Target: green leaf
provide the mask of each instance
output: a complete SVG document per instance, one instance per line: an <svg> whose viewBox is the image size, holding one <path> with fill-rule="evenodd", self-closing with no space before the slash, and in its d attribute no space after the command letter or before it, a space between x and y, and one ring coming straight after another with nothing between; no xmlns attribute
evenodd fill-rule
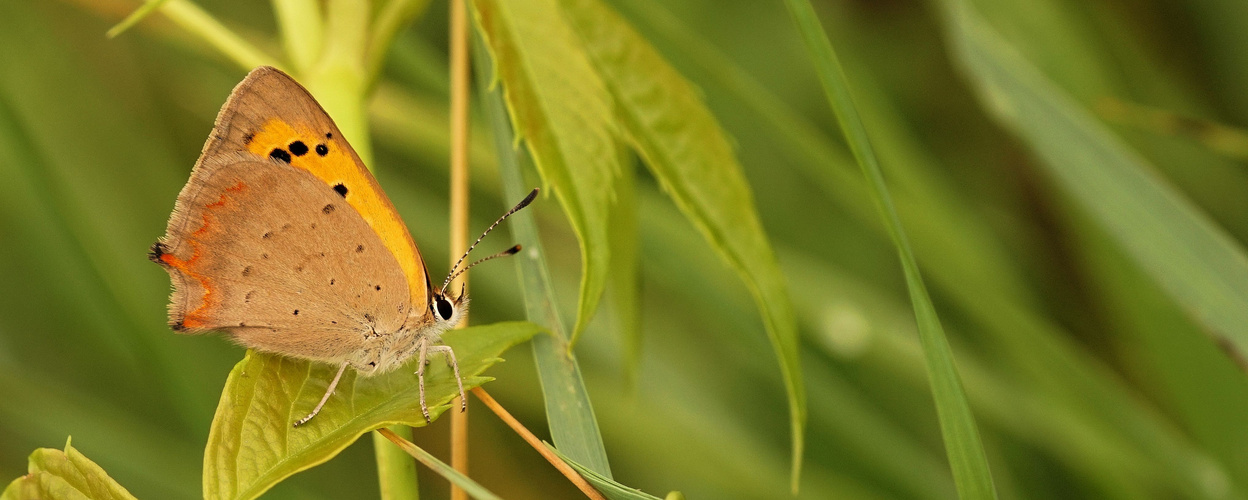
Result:
<svg viewBox="0 0 1248 500"><path fill-rule="evenodd" d="M660 500L659 498L636 489L621 484L608 477L603 476L576 462L562 453L555 447L543 442L545 446L575 470L597 490L607 498L613 500ZM673 495L681 495L677 498L684 498L679 492L670 492L666 498L673 498Z"/></svg>
<svg viewBox="0 0 1248 500"><path fill-rule="evenodd" d="M1030 145L1059 186L1077 202L1174 301L1181 305L1192 318L1242 356L1248 352L1248 254L1227 233L1154 171L1139 154L1128 147L1012 48L981 16L961 1L945 1L945 19L955 55L992 113Z"/></svg>
<svg viewBox="0 0 1248 500"><path fill-rule="evenodd" d="M616 13L598 0L561 0L567 17L582 39L591 59L603 76L617 104L617 110L633 144L669 196L746 283L762 313L767 332L779 361L789 400L792 447L792 483L795 490L800 476L806 414L806 399L801 373L796 325L785 281L754 206L753 196L726 135L703 102L698 91Z"/></svg>
<svg viewBox="0 0 1248 500"><path fill-rule="evenodd" d="M838 59L810 3L806 0L786 0L786 4L810 53L825 92L853 153L869 182L874 200L885 222L899 255L914 309L933 395L947 452L958 491L962 498L996 498L996 492L976 424L953 359L952 351L925 286L915 258L889 193L868 136L855 107L849 86Z"/></svg>
<svg viewBox="0 0 1248 500"><path fill-rule="evenodd" d="M580 41L563 19L556 0L501 1L497 0L475 0L473 4L478 25L493 56L516 137L527 145L543 180L553 188L578 237L582 259L582 272L577 319L571 335L570 349L597 308L609 271L608 225L615 177L621 169L618 138L610 95L581 46Z"/></svg>
<svg viewBox="0 0 1248 500"><path fill-rule="evenodd" d="M13 481L0 496L0 500L86 499L97 500L132 500L136 498L110 477L102 468L72 447L68 438L64 451L46 448L39 448L29 456L28 474Z"/></svg>
<svg viewBox="0 0 1248 500"><path fill-rule="evenodd" d="M387 429L379 429L378 434L386 437L405 452L451 482L458 486L474 498L486 500L500 500L499 497L468 477L438 459L431 454L415 445L415 444L400 437Z"/></svg>
<svg viewBox="0 0 1248 500"><path fill-rule="evenodd" d="M426 425L419 406L414 360L393 372L368 378L359 377L353 370L348 370L322 412L308 423L295 429L291 424L309 411L321 398L337 367L257 352L251 352L231 371L213 422L204 459L203 493L209 498L254 498L288 476L327 461L368 431L390 424ZM491 379L479 376L485 369L501 360L497 357L513 345L526 341L541 329L528 322L505 322L447 332L442 339L455 350L465 388L477 386ZM449 367L435 358L426 372L427 405L435 419L459 393Z"/></svg>
<svg viewBox="0 0 1248 500"><path fill-rule="evenodd" d="M516 258L528 318L549 328L552 335L536 337L532 343L535 363L541 385L547 419L552 439L563 451L602 475L610 477L611 473L600 431L575 354L569 347L568 339L556 307L551 279L532 209L513 214L509 224L515 239L525 248ZM518 199L528 193L521 164L527 165L527 157L515 144L507 118L502 92L488 83L493 81L492 64L480 38L474 38L478 89L485 102L486 114L493 130L504 194L509 199Z"/></svg>

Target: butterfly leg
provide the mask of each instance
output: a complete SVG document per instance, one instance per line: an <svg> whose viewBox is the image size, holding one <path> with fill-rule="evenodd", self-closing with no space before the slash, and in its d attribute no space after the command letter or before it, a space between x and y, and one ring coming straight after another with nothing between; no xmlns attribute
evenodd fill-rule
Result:
<svg viewBox="0 0 1248 500"><path fill-rule="evenodd" d="M293 427L297 427L309 421L319 413L330 397L333 393L340 379L348 365L348 362L344 361L329 385L324 395L320 401L315 407L310 414L295 422Z"/></svg>
<svg viewBox="0 0 1248 500"><path fill-rule="evenodd" d="M430 346L429 349L430 353L445 352L448 364L452 369L457 382L461 403L461 412L466 411L466 407L467 401L462 381L455 356L451 347L446 345Z"/></svg>
<svg viewBox="0 0 1248 500"><path fill-rule="evenodd" d="M418 356L418 367L416 374L418 378L419 394L419 401L422 413L427 423L431 422L431 420L426 403L425 396L425 386L424 375L426 364L427 353L429 349L427 337L421 337L417 344Z"/></svg>

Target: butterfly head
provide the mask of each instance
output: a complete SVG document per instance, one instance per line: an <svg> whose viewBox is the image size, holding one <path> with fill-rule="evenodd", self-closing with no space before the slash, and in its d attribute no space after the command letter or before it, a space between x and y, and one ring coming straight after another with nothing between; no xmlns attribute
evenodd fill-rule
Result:
<svg viewBox="0 0 1248 500"><path fill-rule="evenodd" d="M452 328L459 323L466 313L468 304L467 296L464 288L461 286L460 296L452 298L449 294L442 291L436 291L430 304L431 312L437 325L447 329Z"/></svg>

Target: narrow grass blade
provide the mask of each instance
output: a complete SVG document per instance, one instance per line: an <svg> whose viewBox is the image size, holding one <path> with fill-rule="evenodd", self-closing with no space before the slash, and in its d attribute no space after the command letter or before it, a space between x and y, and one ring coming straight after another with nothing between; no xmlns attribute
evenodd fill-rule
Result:
<svg viewBox="0 0 1248 500"><path fill-rule="evenodd" d="M482 486L411 442L400 437L388 429L383 428L375 431L392 442L408 454L437 473L462 489L474 498L482 500L501 500L499 497Z"/></svg>
<svg viewBox="0 0 1248 500"><path fill-rule="evenodd" d="M382 7L373 24L365 61L370 88L374 85L379 77L387 55L394 45L394 41L403 28L414 19L418 18L429 6L431 0L390 0Z"/></svg>
<svg viewBox="0 0 1248 500"><path fill-rule="evenodd" d="M320 3L316 0L272 0L273 8L277 19L284 48L295 70L300 73L307 72L317 61L323 50L325 25Z"/></svg>
<svg viewBox="0 0 1248 500"><path fill-rule="evenodd" d="M207 498L253 499L284 478L329 460L365 433L385 425L398 424L424 426L414 374L416 360L390 373L364 378L349 369L321 413L304 425L294 429L292 423L310 410L322 396L337 367L250 351L235 367L228 379L211 428L204 458L203 492ZM442 339L454 348L465 387L474 387L491 379L480 375L510 347L534 336L541 328L527 322L505 322L447 332ZM426 373L426 398L431 416L436 419L459 393L454 379L445 363L431 362Z"/></svg>
<svg viewBox="0 0 1248 500"><path fill-rule="evenodd" d="M509 222L515 240L525 248L516 258L524 293L526 311L529 319L547 327L552 334L535 336L532 344L552 439L559 448L582 464L607 477L612 477L597 421L574 353L569 349L568 338L557 310L549 272L534 218L530 210L516 213ZM504 193L507 199L520 199L528 189L521 168L526 156L515 145L506 112L502 91L490 83L494 81L490 58L479 38L474 38L474 60L479 91L484 101L486 114L493 130Z"/></svg>
<svg viewBox="0 0 1248 500"><path fill-rule="evenodd" d="M797 329L786 284L756 210L752 194L728 138L702 100L698 91L616 12L597 0L561 0L565 14L578 34L596 68L603 75L631 141L665 191L723 259L733 267L749 288L761 313L781 369L789 403L792 447L792 487L796 491L802 462L806 414L806 396L801 374Z"/></svg>
<svg viewBox="0 0 1248 500"><path fill-rule="evenodd" d="M1026 141L1058 183L1187 313L1240 357L1248 352L1248 257L1242 247L1164 179L1159 178L1143 159L1105 128L1019 54L968 5L958 0L943 1L946 22L954 54L994 115Z"/></svg>
<svg viewBox="0 0 1248 500"><path fill-rule="evenodd" d="M148 0L124 19L105 33L108 38L113 38L123 33L145 18L161 6L166 0Z"/></svg>
<svg viewBox="0 0 1248 500"><path fill-rule="evenodd" d="M660 500L659 498L636 489L621 484L608 477L603 476L563 455L559 450L547 443L543 443L549 449L567 463L607 498L613 500Z"/></svg>
<svg viewBox="0 0 1248 500"><path fill-rule="evenodd" d="M933 394L949 460L961 498L997 498L981 440L955 365L952 352L925 286L916 261L893 204L865 129L858 115L842 68L813 8L807 0L786 0L786 4L810 53L825 92L854 155L869 181L875 203L886 223L899 255L914 309Z"/></svg>
<svg viewBox="0 0 1248 500"><path fill-rule="evenodd" d="M475 0L473 4L478 26L495 62L499 79L516 138L527 146L544 181L551 186L578 237L581 251L582 274L577 319L571 333L569 347L574 344L597 307L609 272L609 252L608 229L615 177L619 171L620 148L611 98L576 36L560 14L557 0L536 0L521 2L493 0Z"/></svg>
<svg viewBox="0 0 1248 500"><path fill-rule="evenodd" d="M131 500L135 498L123 487L110 477L102 468L72 447L68 438L64 451L44 448L38 449L29 456L28 474L13 481L0 496L0 500L30 500L84 498L95 500Z"/></svg>
<svg viewBox="0 0 1248 500"><path fill-rule="evenodd" d="M282 68L283 64L257 48L229 29L200 7L189 0L167 0L160 7L160 12L185 31L197 37L219 51L246 71L259 66L266 65Z"/></svg>
<svg viewBox="0 0 1248 500"><path fill-rule="evenodd" d="M636 167L631 160L623 160L624 166L616 184L616 203L610 217L609 237L611 248L610 298L614 308L615 324L622 347L622 356L625 378L631 384L636 382L640 365L643 332L641 328L640 251L636 185Z"/></svg>

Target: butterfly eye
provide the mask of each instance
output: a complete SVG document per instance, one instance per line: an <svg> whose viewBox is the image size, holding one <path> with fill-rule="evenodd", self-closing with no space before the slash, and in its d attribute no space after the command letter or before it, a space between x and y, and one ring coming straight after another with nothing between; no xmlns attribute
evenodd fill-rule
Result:
<svg viewBox="0 0 1248 500"><path fill-rule="evenodd" d="M437 313L443 321L449 321L454 313L454 307L448 300L442 297L438 297L436 300L435 305Z"/></svg>

